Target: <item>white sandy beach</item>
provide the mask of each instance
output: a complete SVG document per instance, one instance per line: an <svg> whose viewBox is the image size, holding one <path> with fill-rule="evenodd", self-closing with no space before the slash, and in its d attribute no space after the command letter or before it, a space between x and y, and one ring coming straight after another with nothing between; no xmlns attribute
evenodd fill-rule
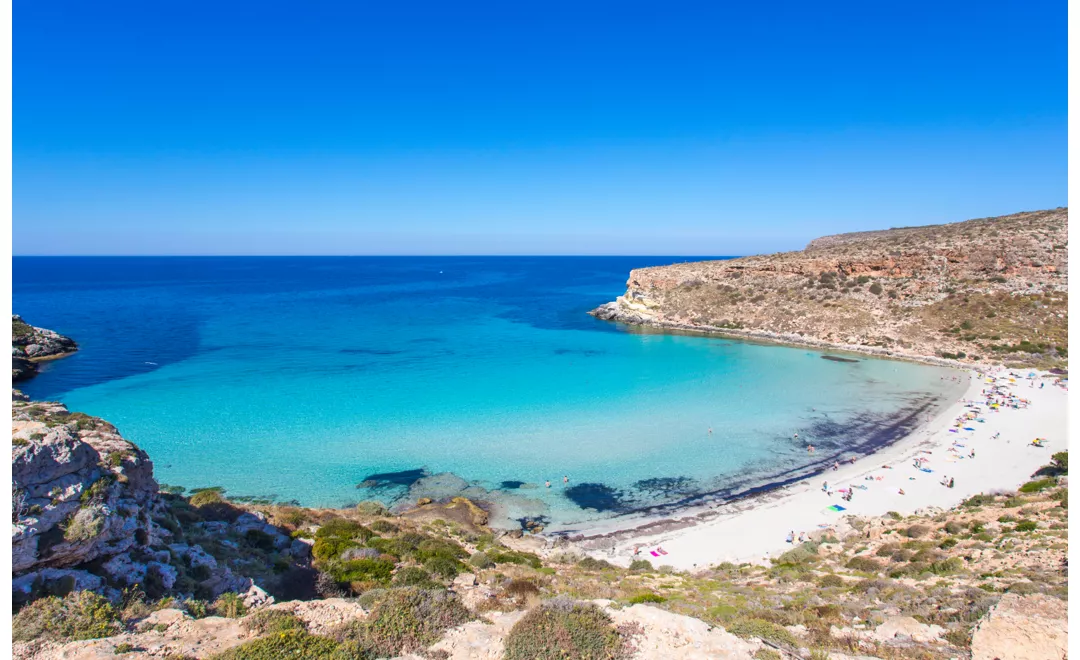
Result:
<svg viewBox="0 0 1080 660"><path fill-rule="evenodd" d="M1008 384L1012 393L1031 402L1027 408L991 410L983 404L979 417L986 421L963 424L974 431L951 432L957 418L971 409L959 400L909 436L872 455L819 476L755 498L716 507L716 517L683 528L618 540L611 551L595 551L590 554L624 565L634 558L645 558L656 566L668 565L685 570L702 569L723 562L764 562L794 547L785 540L790 532L818 533L850 516L881 516L893 511L906 515L928 507L950 508L976 493L1014 489L1030 479L1033 472L1050 461L1051 454L1067 449L1067 390L1054 385L1054 377L1043 373L1030 388L1026 370L1013 370L1024 377L1009 383L1008 370L1000 369L998 384ZM985 401L982 390L991 386L985 377L975 372L962 402ZM835 489L856 486L852 500L846 502ZM928 473L917 469L912 462L917 457L927 458ZM1030 442L1037 437L1046 438L1046 448L1033 447ZM956 480L952 489L940 484L946 475ZM821 490L825 479L833 491L831 496ZM832 504L846 508L842 513L828 509ZM651 555L659 547L668 554ZM633 556L634 547L641 546L638 556ZM683 517L688 518L701 514L700 510Z"/></svg>

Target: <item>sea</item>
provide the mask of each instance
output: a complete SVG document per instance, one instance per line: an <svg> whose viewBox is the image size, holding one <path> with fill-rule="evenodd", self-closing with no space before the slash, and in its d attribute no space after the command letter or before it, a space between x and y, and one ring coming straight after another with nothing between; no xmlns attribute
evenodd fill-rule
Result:
<svg viewBox="0 0 1080 660"><path fill-rule="evenodd" d="M223 488L232 499L342 508L372 499L400 509L423 497L470 496L490 507L493 525L510 528L535 522L552 531L572 532L622 516L663 515L700 504L728 500L813 475L837 459L869 453L904 436L962 394L954 371L926 365L834 353L755 343L712 337L660 333L593 319L586 312L623 294L630 269L707 257L17 257L13 261L13 311L30 323L74 337L81 349L71 357L42 364L40 376L19 385L26 394L106 419L150 454L159 482L179 489Z"/></svg>

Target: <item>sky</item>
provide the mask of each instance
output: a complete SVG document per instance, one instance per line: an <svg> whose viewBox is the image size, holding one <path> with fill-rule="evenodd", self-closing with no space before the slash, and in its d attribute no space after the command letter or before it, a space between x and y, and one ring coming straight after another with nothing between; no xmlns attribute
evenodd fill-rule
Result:
<svg viewBox="0 0 1080 660"><path fill-rule="evenodd" d="M260 2L15 0L13 8L13 246L15 254L550 254L733 255L799 249L816 235L945 222L1067 205L1067 2L585 2Z"/></svg>

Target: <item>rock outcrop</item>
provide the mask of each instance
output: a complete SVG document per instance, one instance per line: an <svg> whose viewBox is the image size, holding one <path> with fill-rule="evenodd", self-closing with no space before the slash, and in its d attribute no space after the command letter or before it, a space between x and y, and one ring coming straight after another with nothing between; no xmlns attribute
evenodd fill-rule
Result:
<svg viewBox="0 0 1080 660"><path fill-rule="evenodd" d="M91 590L115 598L123 588L138 586L149 594L199 594L209 598L226 591L246 592L254 584L250 578L238 576L198 545L176 537L181 529L159 491L151 461L145 452L122 437L110 423L81 413L71 413L60 403L14 401L12 405L12 586L15 602L24 602L45 594L61 594L76 590ZM275 546L289 546L292 541L255 514L242 514L232 523L218 523L222 530L240 536L257 529Z"/></svg>
<svg viewBox="0 0 1080 660"><path fill-rule="evenodd" d="M78 346L74 340L47 329L30 326L19 315L12 315L12 377L15 382L33 377L38 371L37 362L65 356L77 350Z"/></svg>
<svg viewBox="0 0 1080 660"><path fill-rule="evenodd" d="M972 660L1061 660L1068 657L1068 607L1066 602L1040 594L1021 596L1007 593L989 612L976 628L972 637Z"/></svg>
<svg viewBox="0 0 1080 660"><path fill-rule="evenodd" d="M941 225L844 234L816 239L803 251L632 270L625 295L590 312L598 318L631 324L720 333L732 336L934 360L990 361L1046 367L1064 366L1067 354L1067 208Z"/></svg>

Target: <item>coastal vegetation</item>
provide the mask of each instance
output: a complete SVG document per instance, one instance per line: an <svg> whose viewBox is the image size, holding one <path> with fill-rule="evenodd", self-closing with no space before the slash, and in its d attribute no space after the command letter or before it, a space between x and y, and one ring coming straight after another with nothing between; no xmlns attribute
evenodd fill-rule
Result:
<svg viewBox="0 0 1080 660"><path fill-rule="evenodd" d="M822 536L793 547L767 565L725 564L691 574L637 560L627 569L581 554L565 543L540 554L536 537L495 533L484 526L471 510L448 502L426 504L434 516L419 520L370 506L339 510L231 502L221 489L205 489L186 497L173 493L158 493L166 507L156 520L188 544L196 542L218 563L252 576L287 607L295 595L352 604L357 613L335 625L318 625L301 610L246 603L247 596L229 591L207 601L198 570L180 556L172 560L179 573L174 584L125 591L118 603L85 589L38 596L20 606L12 622L16 641L29 644L89 643L78 640L116 639L115 650L141 648L147 633L184 635L173 623L148 624L156 613L175 611L186 621L220 616L241 621L243 634L213 657L231 660L273 658L377 658L424 651L456 628L504 613L522 613L502 640L506 660L632 657L641 626L614 622L612 614L644 606L691 617L760 647L762 658L774 650L806 654L846 653L887 658L946 658L969 652L974 627L1005 594L1067 600L1067 453L1062 452L1016 493L981 494L950 511L849 520L855 531L842 538ZM253 515L292 540L310 543L311 562L280 550L274 533L234 527ZM898 643L875 632L898 616L911 617L920 634Z"/></svg>

